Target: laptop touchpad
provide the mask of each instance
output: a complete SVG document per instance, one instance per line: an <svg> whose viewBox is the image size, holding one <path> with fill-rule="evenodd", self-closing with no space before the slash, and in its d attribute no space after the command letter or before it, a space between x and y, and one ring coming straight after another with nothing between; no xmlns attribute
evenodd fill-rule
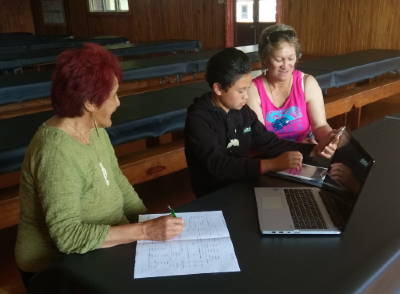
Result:
<svg viewBox="0 0 400 294"><path fill-rule="evenodd" d="M266 197L262 197L262 205L264 209L281 209L283 208L282 201L280 196L264 196Z"/></svg>

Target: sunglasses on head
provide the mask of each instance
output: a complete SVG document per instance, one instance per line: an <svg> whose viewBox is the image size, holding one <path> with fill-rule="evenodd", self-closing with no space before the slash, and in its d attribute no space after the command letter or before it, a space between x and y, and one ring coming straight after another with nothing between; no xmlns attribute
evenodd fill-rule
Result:
<svg viewBox="0 0 400 294"><path fill-rule="evenodd" d="M283 31L276 31L271 33L267 35L267 39L269 43L274 44L272 43L276 43L284 37L288 38L289 39L295 39L296 37L296 33L292 30L287 30Z"/></svg>

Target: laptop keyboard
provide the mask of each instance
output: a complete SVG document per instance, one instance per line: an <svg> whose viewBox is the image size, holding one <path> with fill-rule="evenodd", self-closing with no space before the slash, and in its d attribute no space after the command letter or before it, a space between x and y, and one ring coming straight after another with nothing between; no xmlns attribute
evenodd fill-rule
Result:
<svg viewBox="0 0 400 294"><path fill-rule="evenodd" d="M284 189L290 212L294 223L295 229L327 229L326 223L324 221L321 213L310 189Z"/></svg>

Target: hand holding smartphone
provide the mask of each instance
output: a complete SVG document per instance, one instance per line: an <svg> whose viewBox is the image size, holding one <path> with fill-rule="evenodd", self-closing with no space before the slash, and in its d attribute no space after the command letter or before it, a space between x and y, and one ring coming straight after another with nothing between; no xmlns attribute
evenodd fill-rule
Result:
<svg viewBox="0 0 400 294"><path fill-rule="evenodd" d="M341 127L334 137L331 139L330 143L331 143L342 134L346 127L344 126L342 127Z"/></svg>

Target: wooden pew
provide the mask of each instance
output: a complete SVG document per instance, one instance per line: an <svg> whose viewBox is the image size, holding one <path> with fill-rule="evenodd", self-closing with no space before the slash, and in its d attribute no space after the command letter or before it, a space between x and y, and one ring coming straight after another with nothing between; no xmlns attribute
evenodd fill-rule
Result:
<svg viewBox="0 0 400 294"><path fill-rule="evenodd" d="M326 117L329 119L343 114L345 117L345 124L352 129L357 129L360 125L360 121L362 106L390 97L396 94L400 93L400 76L390 77L379 80L378 81L358 86L341 93L324 98Z"/></svg>

